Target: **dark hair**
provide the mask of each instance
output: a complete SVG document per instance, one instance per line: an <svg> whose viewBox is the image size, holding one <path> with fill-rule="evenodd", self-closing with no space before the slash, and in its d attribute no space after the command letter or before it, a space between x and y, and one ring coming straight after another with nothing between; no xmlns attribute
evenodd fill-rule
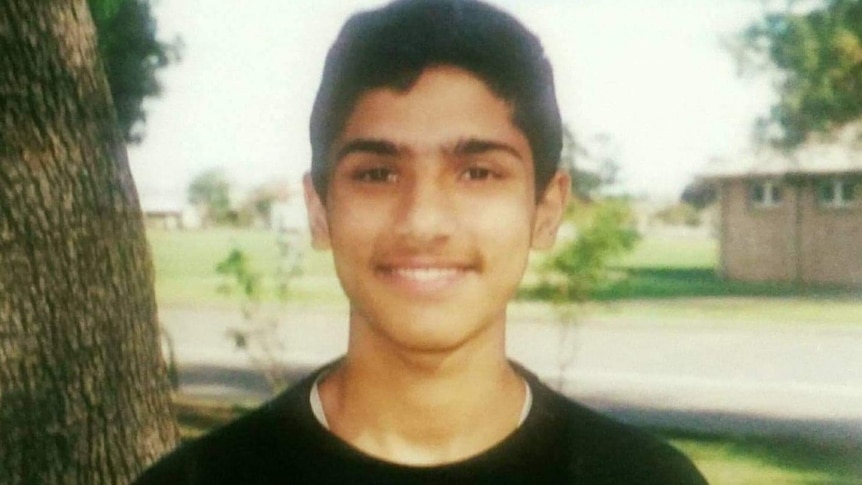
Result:
<svg viewBox="0 0 862 485"><path fill-rule="evenodd" d="M513 122L524 134L531 146L535 170L536 198L540 197L558 167L562 142L561 122L554 89L552 70L538 39L511 15L482 2L474 0L398 0L379 9L355 14L344 25L327 56L321 84L314 103L310 123L310 135L312 150L312 177L317 194L325 200L331 169L328 165L330 146L340 133L360 96L370 90L384 86L405 91L412 86L425 69L435 66L449 65L465 69L484 81L488 88L513 107Z"/></svg>

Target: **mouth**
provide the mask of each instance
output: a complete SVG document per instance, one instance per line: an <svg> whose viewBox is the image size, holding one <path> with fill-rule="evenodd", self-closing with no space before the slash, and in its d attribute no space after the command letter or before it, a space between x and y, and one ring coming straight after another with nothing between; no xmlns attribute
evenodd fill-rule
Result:
<svg viewBox="0 0 862 485"><path fill-rule="evenodd" d="M383 270L393 276L420 282L427 282L453 278L466 271L464 268L454 267L395 267Z"/></svg>
<svg viewBox="0 0 862 485"><path fill-rule="evenodd" d="M437 293L453 287L469 273L473 271L472 267L464 265L451 264L409 265L383 265L378 267L378 274L390 284L402 290L416 294L426 294Z"/></svg>

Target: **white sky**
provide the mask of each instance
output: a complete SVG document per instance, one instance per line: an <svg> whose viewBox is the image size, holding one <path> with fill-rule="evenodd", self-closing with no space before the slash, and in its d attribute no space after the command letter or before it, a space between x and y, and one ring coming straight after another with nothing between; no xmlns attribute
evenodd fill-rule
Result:
<svg viewBox="0 0 862 485"><path fill-rule="evenodd" d="M602 133L609 135L618 150L623 188L631 193L674 198L711 157L736 155L747 151L753 120L766 109L773 96L764 80L738 79L732 57L720 47L720 36L738 31L759 16L758 2L742 0L492 0L517 16L542 39L555 70L557 91L563 119L584 139ZM182 62L164 69L160 76L165 90L161 97L147 102L146 141L129 149L131 165L143 202L168 199L183 203L190 179L207 168L223 167L238 186L248 188L273 179L299 180L310 161L307 122L326 52L345 18L354 11L383 3L378 0L257 0L249 3L230 0L156 0L153 5L162 39L181 36L185 45Z"/></svg>

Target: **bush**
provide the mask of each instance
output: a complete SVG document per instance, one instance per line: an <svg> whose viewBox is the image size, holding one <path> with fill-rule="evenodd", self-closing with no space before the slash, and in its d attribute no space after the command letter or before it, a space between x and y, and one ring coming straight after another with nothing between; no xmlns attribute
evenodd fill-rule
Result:
<svg viewBox="0 0 862 485"><path fill-rule="evenodd" d="M579 229L577 237L567 242L544 262L540 269L541 279L539 296L558 303L579 302L589 299L596 289L611 280L611 273L608 268L608 262L633 248L639 237L633 226L633 218L629 207L624 201L608 200L600 203L596 206L592 218Z"/></svg>

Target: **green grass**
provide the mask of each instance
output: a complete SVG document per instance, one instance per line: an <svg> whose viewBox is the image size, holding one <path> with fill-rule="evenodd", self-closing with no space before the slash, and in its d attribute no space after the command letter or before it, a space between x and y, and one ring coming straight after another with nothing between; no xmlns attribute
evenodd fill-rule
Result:
<svg viewBox="0 0 862 485"><path fill-rule="evenodd" d="M694 239L646 238L639 241L632 251L614 262L614 266L630 269L651 268L699 269L711 271L717 265L718 245L714 239Z"/></svg>
<svg viewBox="0 0 862 485"><path fill-rule="evenodd" d="M789 283L771 283L739 282L723 280L715 272L718 251L717 242L711 239L669 239L648 238L640 241L632 251L609 265L613 281L596 290L592 298L599 301L613 301L637 299L656 299L714 297L767 297L784 298L791 297L814 298L858 298L861 292L838 287L818 286L801 286ZM528 276L528 281L538 281L536 274ZM532 294L528 288L526 295Z"/></svg>
<svg viewBox="0 0 862 485"><path fill-rule="evenodd" d="M598 290L594 295L595 299L602 301L643 298L733 297L744 296L767 297L845 298L853 297L855 293L851 290L839 287L819 286L801 286L785 283L760 283L725 281L719 278L711 268L692 268L650 267L630 268L618 266L612 268L623 273L624 277Z"/></svg>
<svg viewBox="0 0 862 485"><path fill-rule="evenodd" d="M660 321L664 323L710 321L744 324L771 324L785 322L801 322L817 324L859 324L862 311L862 291L831 287L803 287L790 284L733 282L720 279L713 269L717 263L718 244L712 239L669 239L647 238L640 241L633 251L611 264L614 280L594 293L592 302L581 305L581 312L596 317L623 318ZM531 308L541 304L542 294L537 285L539 279L536 269L541 263L542 254L538 254L532 261L519 296L518 307L521 312L542 313Z"/></svg>
<svg viewBox="0 0 862 485"><path fill-rule="evenodd" d="M275 233L270 231L220 228L203 231L181 231L147 230L156 270L156 294L160 305L202 305L200 304L235 306L240 297L236 292L231 296L220 293L218 288L229 281L216 273L216 265L225 258L234 247L240 249L249 255L252 269L263 277L263 301L276 301L274 278L279 259ZM309 247L303 260L302 271L291 287L291 298L307 303L326 303L343 302L343 297L337 282L329 253L312 251Z"/></svg>
<svg viewBox="0 0 862 485"><path fill-rule="evenodd" d="M758 322L806 321L821 323L858 323L862 308L862 292L822 287L799 287L792 285L731 282L720 280L713 271L717 252L716 242L706 239L687 240L647 239L641 241L633 251L611 265L619 278L615 283L600 289L595 295L595 302L584 306L591 315L648 319L723 320L743 323ZM229 309L237 309L238 295L226 296L217 291L226 280L215 272L216 264L226 257L234 246L250 255L252 267L263 276L263 301L275 302L273 275L278 259L274 233L262 230L214 229L203 231L177 231L149 230L148 235L153 251L156 269L156 294L161 306L219 306ZM292 282L290 296L293 303L330 306L344 305L345 300L335 275L330 253L309 250L305 254L301 274ZM537 281L537 267L542 257L541 253L532 258L525 280L525 294L529 294L529 285ZM517 312L524 307L547 306L544 302L521 298L515 305Z"/></svg>
<svg viewBox="0 0 862 485"><path fill-rule="evenodd" d="M715 271L718 249L716 241L698 239L688 240L644 239L633 251L611 265L623 277L598 291L594 297L601 301L646 298L736 297L740 296L769 297L842 298L859 296L859 293L845 288L824 286L803 286L787 283L759 283L727 281L719 278Z"/></svg>
<svg viewBox="0 0 862 485"><path fill-rule="evenodd" d="M831 484L862 484L862 472L855 450L824 446L818 446L796 441L727 437L679 433L660 430L653 430L691 458L712 485ZM192 439L247 412L251 407L177 397L174 404L184 441Z"/></svg>
<svg viewBox="0 0 862 485"><path fill-rule="evenodd" d="M707 435L687 435L659 431L657 432L692 459L711 484L716 485L760 485L779 484L783 485L806 484L862 484L862 464L858 459L858 451L854 449L814 444L796 440L741 437L726 437Z"/></svg>

